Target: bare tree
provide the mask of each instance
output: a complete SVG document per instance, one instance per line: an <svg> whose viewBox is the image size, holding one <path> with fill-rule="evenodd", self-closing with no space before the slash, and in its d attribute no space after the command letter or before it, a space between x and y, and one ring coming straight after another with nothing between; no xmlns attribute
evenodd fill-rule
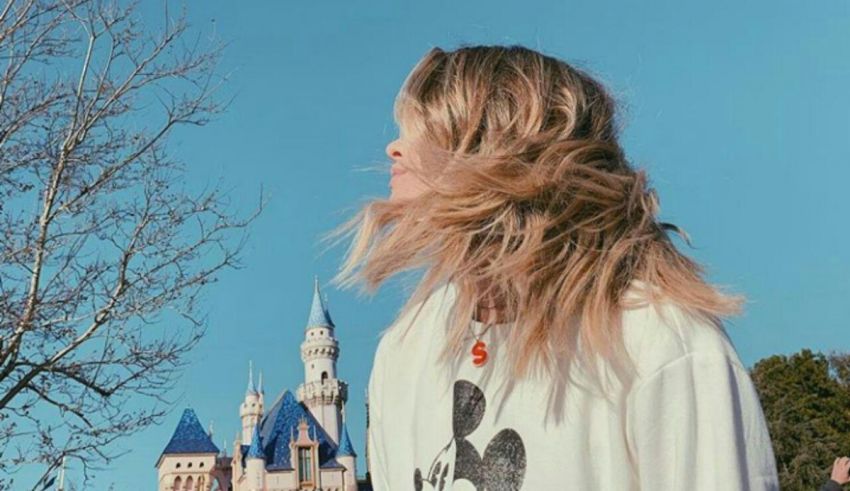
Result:
<svg viewBox="0 0 850 491"><path fill-rule="evenodd" d="M215 91L225 78L215 73L222 43L190 32L184 14L172 18L165 5L161 25L149 31L132 5L118 5L96 0L7 0L0 13L0 286L0 490L13 487L11 475L23 466L40 466L42 479L54 473L63 456L79 463L87 480L90 472L119 455L109 444L158 421L172 403L167 399L188 353L205 332L198 296L223 268L237 267L245 228L262 209L262 201L248 216L236 217L219 185L194 191L186 186L182 164L170 156L165 142L176 126L202 126L226 106ZM26 485L40 488L41 480Z"/></svg>

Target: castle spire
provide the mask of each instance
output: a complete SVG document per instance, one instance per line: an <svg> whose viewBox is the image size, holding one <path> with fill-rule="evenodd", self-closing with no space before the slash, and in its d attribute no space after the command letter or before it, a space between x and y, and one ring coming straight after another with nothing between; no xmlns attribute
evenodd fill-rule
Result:
<svg viewBox="0 0 850 491"><path fill-rule="evenodd" d="M249 371L248 386L246 391L246 395L253 394L257 393L256 387L254 386L253 377L253 367L252 362L253 361L249 360Z"/></svg>
<svg viewBox="0 0 850 491"><path fill-rule="evenodd" d="M328 327L333 328L335 327L325 306L319 287L318 275L314 275L314 291L310 314L307 324L307 328L314 327Z"/></svg>
<svg viewBox="0 0 850 491"><path fill-rule="evenodd" d="M263 377L262 370L260 370L259 375L258 386L257 390L260 394L264 393L263 386Z"/></svg>

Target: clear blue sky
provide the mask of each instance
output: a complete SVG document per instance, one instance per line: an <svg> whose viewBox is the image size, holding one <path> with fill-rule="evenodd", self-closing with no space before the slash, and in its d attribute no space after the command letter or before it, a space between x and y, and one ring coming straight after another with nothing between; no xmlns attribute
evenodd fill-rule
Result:
<svg viewBox="0 0 850 491"><path fill-rule="evenodd" d="M260 185L272 196L268 207L254 225L243 257L244 269L227 273L208 290L209 330L181 381L179 404L165 423L119 443L128 453L97 474L96 490L115 482L118 489L155 489L155 463L186 405L195 408L204 425L214 419L216 444L231 443L239 426L238 407L245 390L248 359L264 372L268 399L297 386L304 376L299 348L310 305L313 275L319 275L341 343L339 374L351 387L347 413L360 473L364 473L365 389L378 332L387 326L404 300L397 289L385 287L372 299L326 285L340 263L342 247L321 255L317 237L342 222L365 196L386 196L388 175L356 169L385 159L384 148L398 133L392 119L392 101L409 69L432 45L450 49L461 43L522 44L562 58L598 75L626 106L623 145L635 165L646 168L661 200L661 219L681 225L691 236L696 250L675 239L682 249L705 266L710 280L751 298L744 315L728 323L728 330L747 367L766 355L792 353L804 348L850 350L850 258L847 193L850 169L850 4L845 0L731 2L494 1L347 1L295 2L207 0L187 3L193 24L230 40L222 68L233 73L228 91L236 97L228 112L206 128L175 132L174 151L188 164L190 181L199 184L219 178L234 191L235 204L245 210L254 205ZM143 6L154 20L159 1ZM73 467L68 478L79 478Z"/></svg>

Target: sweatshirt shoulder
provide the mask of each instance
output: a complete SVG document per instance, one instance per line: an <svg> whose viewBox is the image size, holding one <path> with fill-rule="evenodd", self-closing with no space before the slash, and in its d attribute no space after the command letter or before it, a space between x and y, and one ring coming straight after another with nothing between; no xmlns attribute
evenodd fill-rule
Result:
<svg viewBox="0 0 850 491"><path fill-rule="evenodd" d="M640 307L622 310L622 326L623 338L626 348L636 365L638 379L642 378L679 359L692 355L724 356L734 363L742 366L735 348L722 323L713 321L670 301L664 301L657 304L646 302ZM639 295L639 290L630 289L627 295ZM644 283L636 282L640 287Z"/></svg>
<svg viewBox="0 0 850 491"><path fill-rule="evenodd" d="M416 343L420 345L423 341L433 338L435 330L443 326L447 308L451 306L454 292L450 283L438 287L424 300L413 305L405 312L400 312L392 324L381 332L376 351L376 358L383 356L386 350L398 348L400 344Z"/></svg>

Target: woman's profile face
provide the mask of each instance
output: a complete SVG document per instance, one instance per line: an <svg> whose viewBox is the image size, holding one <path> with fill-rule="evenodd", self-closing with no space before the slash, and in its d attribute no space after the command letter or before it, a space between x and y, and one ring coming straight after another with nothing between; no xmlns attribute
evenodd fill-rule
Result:
<svg viewBox="0 0 850 491"><path fill-rule="evenodd" d="M386 150L387 154L393 162L391 169L391 178L389 184L391 191L390 200L415 198L426 191L427 187L405 164L412 161L412 146L408 145L403 135L387 145Z"/></svg>

